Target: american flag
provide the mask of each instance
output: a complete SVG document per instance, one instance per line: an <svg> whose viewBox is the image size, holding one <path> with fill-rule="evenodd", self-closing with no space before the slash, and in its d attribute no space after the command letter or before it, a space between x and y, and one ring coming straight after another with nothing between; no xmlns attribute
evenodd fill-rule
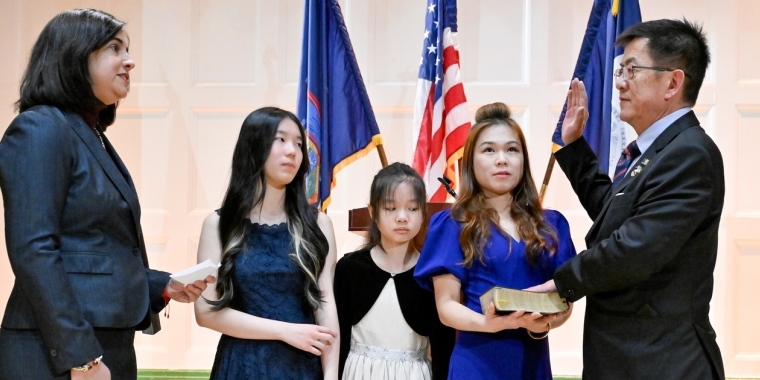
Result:
<svg viewBox="0 0 760 380"><path fill-rule="evenodd" d="M453 166L461 156L465 140L471 126L466 105L466 99L460 73L459 54L456 42L457 28L457 15L456 0L429 0L426 15L422 54L419 71L414 116L414 142L415 148L413 167L422 177L425 182L429 202L444 202L447 198L447 193L437 178L444 175L455 182L450 185L455 189L457 176Z"/></svg>

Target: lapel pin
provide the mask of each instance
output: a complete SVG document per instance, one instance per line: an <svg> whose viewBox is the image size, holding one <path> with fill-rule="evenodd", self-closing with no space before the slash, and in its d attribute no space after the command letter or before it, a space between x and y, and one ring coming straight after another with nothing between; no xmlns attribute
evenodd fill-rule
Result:
<svg viewBox="0 0 760 380"><path fill-rule="evenodd" d="M642 171L642 168L639 164L631 173L631 177L635 177L637 175Z"/></svg>
<svg viewBox="0 0 760 380"><path fill-rule="evenodd" d="M649 162L649 159L645 159L642 161L642 165L646 166Z"/></svg>

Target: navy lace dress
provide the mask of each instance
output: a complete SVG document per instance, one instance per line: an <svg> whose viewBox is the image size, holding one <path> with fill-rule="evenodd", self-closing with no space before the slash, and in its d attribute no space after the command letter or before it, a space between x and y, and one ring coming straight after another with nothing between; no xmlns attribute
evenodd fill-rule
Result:
<svg viewBox="0 0 760 380"><path fill-rule="evenodd" d="M303 283L305 276L290 256L292 252L292 238L285 223L275 225L249 224L246 248L235 258L235 272L233 276L234 293L230 308L263 318L295 323L315 324L314 314L304 297ZM281 341L269 340L248 340L221 335L210 379L299 379L319 379L323 378L320 358Z"/></svg>

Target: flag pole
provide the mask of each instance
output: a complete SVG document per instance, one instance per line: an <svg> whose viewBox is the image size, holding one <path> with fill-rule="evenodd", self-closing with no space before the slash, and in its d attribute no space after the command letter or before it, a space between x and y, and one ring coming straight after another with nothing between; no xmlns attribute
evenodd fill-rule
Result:
<svg viewBox="0 0 760 380"><path fill-rule="evenodd" d="M382 144L378 144L376 147L383 168L388 167L388 163L384 148Z"/></svg>
<svg viewBox="0 0 760 380"><path fill-rule="evenodd" d="M544 177L541 187L540 192L539 198L542 205L543 205L544 197L552 174L553 168L555 164L555 159L553 151L550 155L550 157Z"/></svg>

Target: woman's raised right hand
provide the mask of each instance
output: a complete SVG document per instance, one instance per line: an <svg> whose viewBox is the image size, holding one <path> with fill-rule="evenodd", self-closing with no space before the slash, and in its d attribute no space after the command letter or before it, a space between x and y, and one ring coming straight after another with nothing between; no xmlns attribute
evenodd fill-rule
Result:
<svg viewBox="0 0 760 380"><path fill-rule="evenodd" d="M320 356L325 346L333 344L337 336L337 333L324 326L307 324L290 324L282 333L282 340L292 346L315 355Z"/></svg>

